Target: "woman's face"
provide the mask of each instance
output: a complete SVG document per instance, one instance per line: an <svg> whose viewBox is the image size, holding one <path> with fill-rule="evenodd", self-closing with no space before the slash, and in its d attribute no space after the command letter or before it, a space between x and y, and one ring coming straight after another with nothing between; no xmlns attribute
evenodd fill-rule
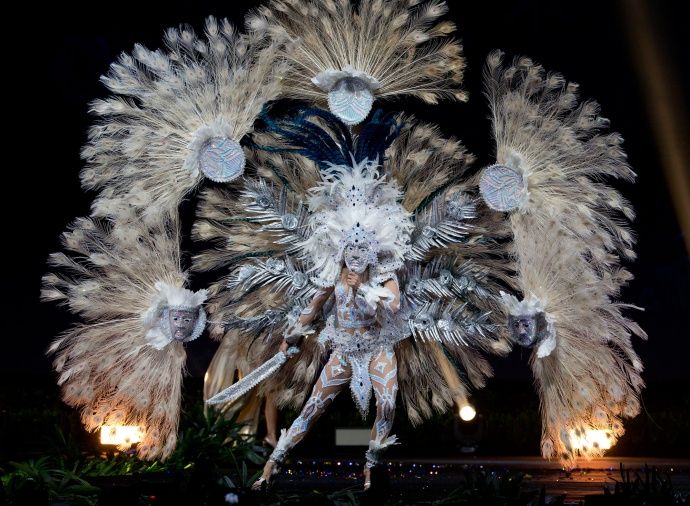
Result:
<svg viewBox="0 0 690 506"><path fill-rule="evenodd" d="M350 243L345 248L343 255L346 266L352 272L359 274L363 273L366 269L368 265L369 253L369 248L367 243Z"/></svg>

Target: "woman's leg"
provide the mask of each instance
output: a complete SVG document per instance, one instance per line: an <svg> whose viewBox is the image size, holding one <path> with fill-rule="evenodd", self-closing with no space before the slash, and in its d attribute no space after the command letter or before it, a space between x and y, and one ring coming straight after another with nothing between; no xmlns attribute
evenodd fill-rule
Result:
<svg viewBox="0 0 690 506"><path fill-rule="evenodd" d="M266 435L265 440L273 447L275 447L277 442L278 409L274 400L274 395L271 393L266 396L264 412L266 423Z"/></svg>
<svg viewBox="0 0 690 506"><path fill-rule="evenodd" d="M283 430L275 449L266 464L262 476L263 480L268 480L276 463L281 463L289 451L304 438L309 429L343 388L348 384L351 374L351 369L345 360L341 360L337 353L333 353L321 372L318 380L313 389L300 414L294 421L287 431Z"/></svg>
<svg viewBox="0 0 690 506"><path fill-rule="evenodd" d="M388 437L392 428L398 388L397 375L397 365L395 355L392 349L382 349L370 362L369 370L376 401L376 419L372 428L369 449L366 453L367 468L373 467L377 464L381 452L390 445L395 443L396 437Z"/></svg>

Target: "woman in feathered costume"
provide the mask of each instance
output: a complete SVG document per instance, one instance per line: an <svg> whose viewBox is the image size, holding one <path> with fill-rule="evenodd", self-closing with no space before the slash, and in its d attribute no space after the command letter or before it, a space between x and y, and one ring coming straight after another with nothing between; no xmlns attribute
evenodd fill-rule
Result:
<svg viewBox="0 0 690 506"><path fill-rule="evenodd" d="M401 195L397 186L379 175L378 160L356 159L354 152L349 165L331 165L327 160L322 183L313 189L309 207L312 213L307 224L312 234L300 246L311 261L313 274L311 280L319 289L294 324L286 330L281 350L286 351L289 344L309 332L308 328L329 298L335 295L335 308L318 337L319 344L332 351L300 413L287 431L283 430L278 443L255 486L260 488L284 459L288 451L301 441L315 421L339 393L349 385L354 400L362 416L366 417L373 388L376 405L376 416L366 457L365 488L370 486L370 468L377 464L380 452L396 440L395 436L390 436L398 387L396 359L393 345L408 334L390 331L401 305L401 296L395 271L402 267L406 253L410 252L410 233L413 227L409 214L399 202ZM377 127L386 132L383 137L391 140L397 127L391 118L385 118ZM275 127L279 132L288 133L281 127Z"/></svg>
<svg viewBox="0 0 690 506"><path fill-rule="evenodd" d="M497 279L504 271L492 258L500 248L487 232L486 214L479 211L460 178L473 159L456 140L441 138L434 127L376 112L355 134L334 115L319 109L307 109L280 120L264 116L266 131L254 137L257 145L247 160L262 177L244 180L244 189L238 196L216 188L205 193L195 231L197 237L219 245L195 257L196 268L203 271L230 264L233 269L210 288L209 312L227 330L224 339L252 374L207 401L215 405L231 401L262 382L258 392L273 395L278 405L302 408L300 416L281 437L256 487L261 486L342 388L349 385L358 409L365 416L374 390L377 410L366 460L366 483L381 451L396 441L390 433L398 390L412 424L466 402L468 383L480 387L491 370L479 350L502 353L507 349L493 318L499 303ZM298 356L286 363L290 348L303 334L319 336L302 340ZM274 337L283 328L285 339L279 352L280 341Z"/></svg>
<svg viewBox="0 0 690 506"><path fill-rule="evenodd" d="M601 181L609 176L633 179L617 134L604 134L595 103L577 104L574 85L524 59L504 71L499 54L490 56L486 78L496 141L496 162L477 178L486 206L474 198L476 183L465 174L473 158L457 140L443 138L436 127L371 111L375 101L411 95L433 104L442 98L464 100L460 86L464 62L452 23L437 20L448 10L441 1L392 1L275 0L249 17L247 34L240 34L228 23L208 19L204 41L186 28L167 31L165 52L136 47L133 56L123 55L103 82L117 95L92 105L100 120L91 130L81 179L85 188L99 190L89 219L79 220L64 239L70 255L54 254L51 264L66 272L45 277L43 298L65 302L85 320L51 346L67 403L81 407L85 425L92 430L109 420L135 423L147 431L138 453L145 458L165 458L175 446L185 342L201 335L208 311L213 336L224 340L208 372L205 394L215 404L229 402L263 382L256 395L270 395L279 407L303 407L299 416L281 436L256 486L262 486L346 384L362 414L366 414L373 390L377 409L365 466L366 483L381 451L397 441L390 435L398 390L411 424L466 402L469 386L481 387L491 371L481 352L506 353L509 334L520 345L535 346L531 362L540 395L543 419L542 454L565 461L602 454L604 447L584 441L588 431L605 431L611 444L622 431L621 419L638 412L642 364L632 348L631 335L645 333L621 313L627 306L616 299L630 277L618 257L633 258L634 238L617 213L634 216L625 199ZM203 189L193 237L214 244L193 257L195 271L225 271L207 291L188 291L180 264L178 207L203 181L202 175L217 184ZM299 98L332 111L308 108L280 121L264 115L265 131L256 131L254 123L269 100ZM234 376L234 369L249 371L243 380L217 394Z"/></svg>

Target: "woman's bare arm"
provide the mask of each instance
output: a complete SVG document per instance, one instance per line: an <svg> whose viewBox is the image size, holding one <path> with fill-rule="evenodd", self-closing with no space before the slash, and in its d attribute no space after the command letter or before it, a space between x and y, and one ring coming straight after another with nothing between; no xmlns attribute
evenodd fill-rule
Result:
<svg viewBox="0 0 690 506"><path fill-rule="evenodd" d="M394 300L384 302L384 305L394 313L398 311L400 307L400 292L397 280L395 279L391 279L386 281L383 286L392 292L394 296Z"/></svg>
<svg viewBox="0 0 690 506"><path fill-rule="evenodd" d="M302 311L298 320L302 326L306 326L311 323L333 292L334 288L332 287L320 289L315 295L309 305L306 306Z"/></svg>
<svg viewBox="0 0 690 506"><path fill-rule="evenodd" d="M288 340L299 339L297 336L302 330L297 327L306 327L313 321L323 305L328 299L333 292L334 288L329 286L328 288L320 289L315 295L310 303L302 311L297 321L285 331L283 341L279 349L284 352L288 349L289 345Z"/></svg>

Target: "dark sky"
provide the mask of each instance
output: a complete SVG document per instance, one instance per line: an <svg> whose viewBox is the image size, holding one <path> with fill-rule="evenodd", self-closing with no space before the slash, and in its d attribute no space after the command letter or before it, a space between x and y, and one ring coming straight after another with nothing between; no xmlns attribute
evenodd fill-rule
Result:
<svg viewBox="0 0 690 506"><path fill-rule="evenodd" d="M73 218L88 214L91 197L79 189L80 152L90 120L86 103L106 94L98 79L121 51L130 51L137 41L151 48L160 47L164 28L190 22L199 31L207 14L240 22L246 8L258 2L167 2L163 5L125 0L118 2L91 2L86 10L61 1L46 9L4 21L12 41L6 41L3 74L12 91L5 95L10 140L4 144L6 150L4 172L11 178L4 192L2 215L10 230L4 236L5 276L1 277L5 320L0 370L9 373L47 374L51 366L43 354L51 339L74 321L66 312L51 305L39 303L40 280L48 254L58 248L59 235ZM561 2L534 0L504 2L486 1L478 2L449 2L467 56L466 88L470 93L470 103L428 107L409 101L395 103L391 106L413 112L424 120L439 123L446 134L458 136L479 158L476 169L492 161L487 107L481 93L481 72L485 56L494 48L504 49L509 55L525 55L579 83L582 96L598 100L614 129L622 133L632 166L640 176L637 184L618 187L633 203L639 215L634 226L639 235L639 259L629 267L636 278L624 293L625 300L647 309L636 316L650 335L649 343L636 342L647 368L646 377L651 380L690 379L687 356L690 351L690 266L668 192L623 29L620 12L626 1L570 2L568 11L560 8ZM687 105L687 52L685 26L675 10L682 2L651 2L664 39L664 47L676 69ZM188 346L190 373L201 376L216 345L204 337ZM527 378L526 355L515 352L507 359L494 362L499 378ZM191 223L192 203L186 209Z"/></svg>

